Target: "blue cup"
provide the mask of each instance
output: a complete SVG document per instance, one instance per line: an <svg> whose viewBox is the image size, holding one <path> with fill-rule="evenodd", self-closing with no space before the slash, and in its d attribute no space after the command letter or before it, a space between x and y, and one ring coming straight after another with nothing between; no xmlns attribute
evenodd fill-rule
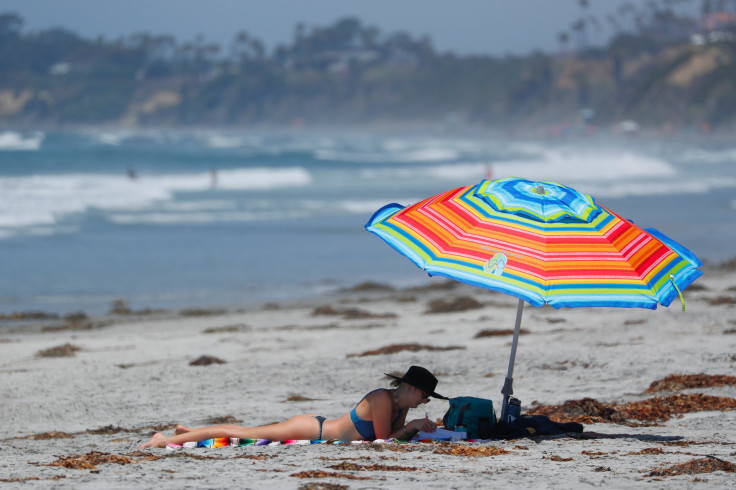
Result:
<svg viewBox="0 0 736 490"><path fill-rule="evenodd" d="M520 416L521 406L520 400L513 397L509 397L506 412L506 422L511 423Z"/></svg>

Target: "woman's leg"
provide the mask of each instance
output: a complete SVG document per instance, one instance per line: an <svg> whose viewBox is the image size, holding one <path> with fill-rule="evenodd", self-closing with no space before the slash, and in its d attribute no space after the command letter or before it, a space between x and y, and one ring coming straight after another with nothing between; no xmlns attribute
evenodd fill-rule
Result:
<svg viewBox="0 0 736 490"><path fill-rule="evenodd" d="M176 431L174 436L168 437L161 433L156 433L149 442L139 446L139 448L156 447L166 447L167 444L181 444L192 441L201 441L214 438L239 437L244 437L232 434L249 429L241 426L223 425L225 426L213 426L191 429L185 432Z"/></svg>
<svg viewBox="0 0 736 490"><path fill-rule="evenodd" d="M221 425L192 429L186 432L178 433L171 437L167 437L161 433L155 434L149 442L140 446L140 448L155 447L164 447L168 444L181 444L192 441L200 441L215 438L225 438L234 437L246 439L267 439L277 441L299 439L316 439L319 434L319 423L312 415L299 415L284 422L253 428L234 425Z"/></svg>

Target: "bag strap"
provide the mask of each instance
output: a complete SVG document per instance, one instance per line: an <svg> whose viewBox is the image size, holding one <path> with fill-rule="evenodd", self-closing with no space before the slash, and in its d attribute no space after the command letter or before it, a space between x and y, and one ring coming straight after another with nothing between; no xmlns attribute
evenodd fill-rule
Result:
<svg viewBox="0 0 736 490"><path fill-rule="evenodd" d="M472 403L468 402L467 403L459 407L459 414L458 419L456 423L456 426L463 426L464 415L465 411L471 408L471 404Z"/></svg>

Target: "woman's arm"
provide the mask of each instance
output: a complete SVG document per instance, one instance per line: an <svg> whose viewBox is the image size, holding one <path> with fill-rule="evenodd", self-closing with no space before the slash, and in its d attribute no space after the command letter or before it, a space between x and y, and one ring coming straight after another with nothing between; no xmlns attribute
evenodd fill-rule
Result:
<svg viewBox="0 0 736 490"><path fill-rule="evenodd" d="M381 390L371 394L368 400L370 406L375 435L379 439L386 439L390 437L392 432L391 421L391 415L393 403L393 399L389 391Z"/></svg>
<svg viewBox="0 0 736 490"><path fill-rule="evenodd" d="M420 419L415 419L402 426L397 430L392 433L389 437L401 440L409 440L421 431L428 432L435 432L437 425L428 418L422 418Z"/></svg>

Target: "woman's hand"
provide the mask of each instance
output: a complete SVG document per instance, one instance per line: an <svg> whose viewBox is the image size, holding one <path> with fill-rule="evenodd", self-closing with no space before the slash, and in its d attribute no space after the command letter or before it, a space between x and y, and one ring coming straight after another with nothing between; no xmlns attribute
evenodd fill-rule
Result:
<svg viewBox="0 0 736 490"><path fill-rule="evenodd" d="M421 431L428 432L433 432L436 430L437 426L433 421L428 418L422 418L420 419L415 419L406 424L406 430L412 432L417 433Z"/></svg>

